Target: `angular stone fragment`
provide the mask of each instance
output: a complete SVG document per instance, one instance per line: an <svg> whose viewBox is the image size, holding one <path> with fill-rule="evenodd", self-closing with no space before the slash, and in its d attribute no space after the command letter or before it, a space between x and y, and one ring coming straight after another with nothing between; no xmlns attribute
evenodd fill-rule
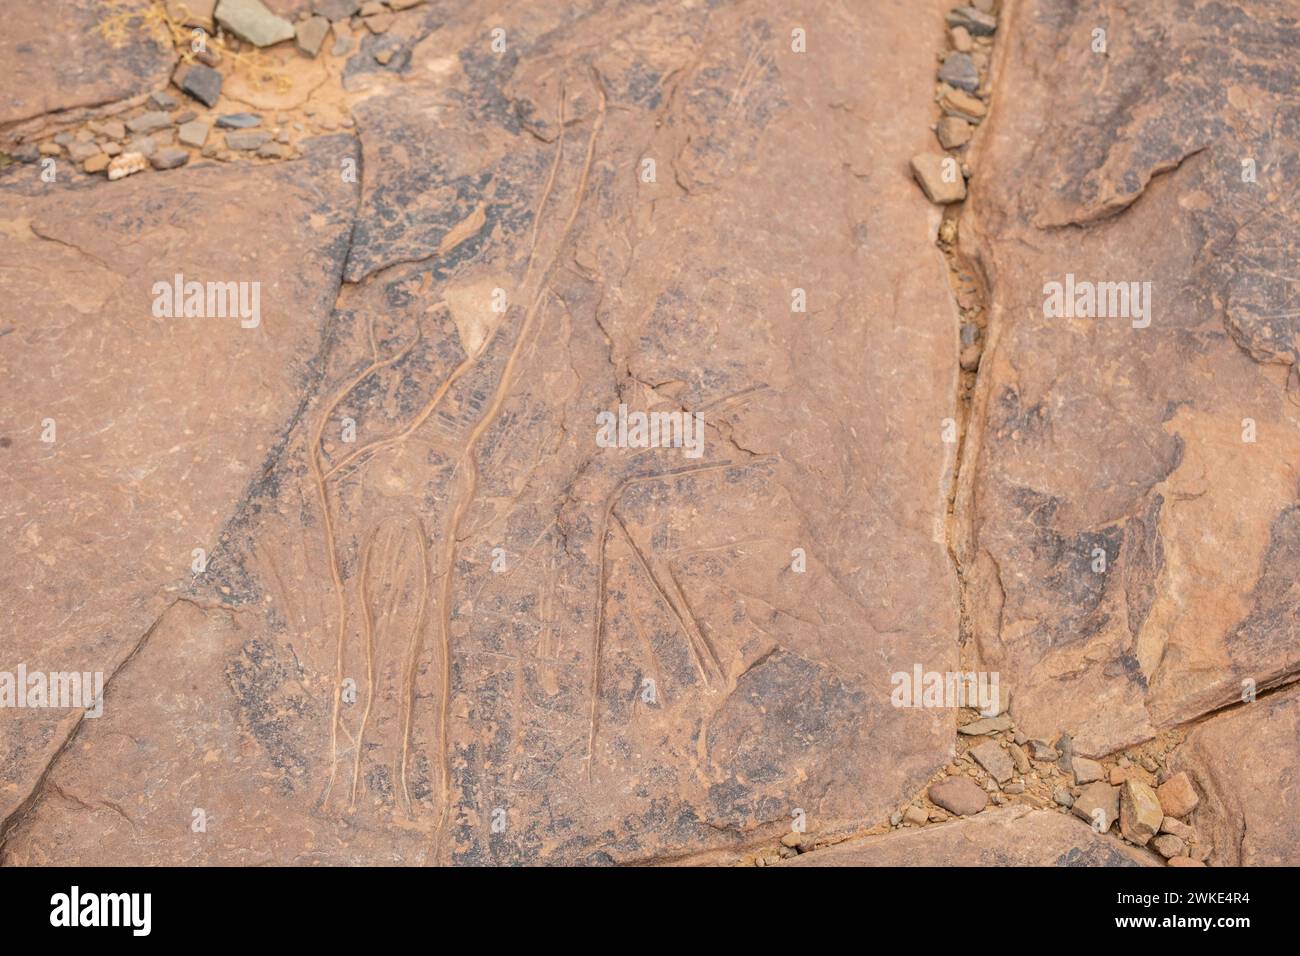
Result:
<svg viewBox="0 0 1300 956"><path fill-rule="evenodd" d="M1145 845L1159 830L1163 815L1158 798L1150 786L1135 779L1127 779L1120 789L1120 827L1122 835L1131 842L1138 845Z"/></svg>
<svg viewBox="0 0 1300 956"><path fill-rule="evenodd" d="M147 158L153 155L156 150L158 145L151 136L144 135L131 138L127 143L125 149L127 153L138 153Z"/></svg>
<svg viewBox="0 0 1300 956"><path fill-rule="evenodd" d="M945 85L941 94L939 102L942 110L947 114L977 123L986 115L987 107L980 99L962 90Z"/></svg>
<svg viewBox="0 0 1300 956"><path fill-rule="evenodd" d="M969 755L981 765L999 784L1007 782L1014 774L1014 766L1011 759L1003 748L999 746L998 741L989 740L969 749Z"/></svg>
<svg viewBox="0 0 1300 956"><path fill-rule="evenodd" d="M83 162L101 152L100 149L95 143L79 143L71 143L68 147L69 157L75 162Z"/></svg>
<svg viewBox="0 0 1300 956"><path fill-rule="evenodd" d="M945 116L938 123L936 127L936 135L941 145L946 149L954 149L964 145L970 141L973 131L971 124L965 120L954 116Z"/></svg>
<svg viewBox="0 0 1300 956"><path fill-rule="evenodd" d="M979 813L987 807L989 800L988 794L966 775L946 778L931 785L928 790L929 799L937 805L959 816L969 816Z"/></svg>
<svg viewBox="0 0 1300 956"><path fill-rule="evenodd" d="M1207 864L1199 860L1184 856L1178 856L1168 860L1167 865L1173 867L1203 867Z"/></svg>
<svg viewBox="0 0 1300 956"><path fill-rule="evenodd" d="M360 10L362 0L313 0L313 7L316 13L332 22L336 22L347 19Z"/></svg>
<svg viewBox="0 0 1300 956"><path fill-rule="evenodd" d="M903 821L914 826L923 826L928 822L929 818L928 812L920 807L910 805L904 810L903 817Z"/></svg>
<svg viewBox="0 0 1300 956"><path fill-rule="evenodd" d="M1151 839L1151 846L1163 857L1167 859L1187 855L1187 847L1183 839L1168 833L1155 836Z"/></svg>
<svg viewBox="0 0 1300 956"><path fill-rule="evenodd" d="M218 128L229 129L242 129L255 127L260 125L262 119L259 115L246 112L219 115L215 121Z"/></svg>
<svg viewBox="0 0 1300 956"><path fill-rule="evenodd" d="M99 135L114 139L123 139L126 134L126 126L121 120L113 119L98 121L89 121L88 126L91 131Z"/></svg>
<svg viewBox="0 0 1300 956"><path fill-rule="evenodd" d="M269 131L253 129L255 130L241 130L229 132L225 135L225 142L229 149L240 151L248 151L255 150L272 140L272 135Z"/></svg>
<svg viewBox="0 0 1300 956"><path fill-rule="evenodd" d="M946 56L938 75L941 81L953 87L972 93L979 89L980 83L979 71L969 54L960 52L951 52Z"/></svg>
<svg viewBox="0 0 1300 956"><path fill-rule="evenodd" d="M1120 807L1120 789L1101 781L1085 786L1077 797L1071 809L1074 814L1087 822L1096 832L1103 833L1109 830L1119 817Z"/></svg>
<svg viewBox="0 0 1300 956"><path fill-rule="evenodd" d="M989 810L972 817L933 828L890 832L883 835L844 842L800 856L783 865L804 866L873 866L887 867L928 866L1158 866L1153 855L1139 851L1112 838L1092 833L1089 828L1058 812L1016 806Z"/></svg>
<svg viewBox="0 0 1300 956"><path fill-rule="evenodd" d="M1166 815L1162 821L1160 829L1162 833L1168 833L1174 835L1187 842L1195 842L1195 829L1191 826L1182 822L1170 815Z"/></svg>
<svg viewBox="0 0 1300 956"><path fill-rule="evenodd" d="M202 120L194 120L181 125L178 130L178 138L182 144L201 148L206 142L211 128L209 124Z"/></svg>
<svg viewBox="0 0 1300 956"><path fill-rule="evenodd" d="M220 25L237 36L259 47L267 47L294 37L294 28L290 22L274 14L259 0L218 0L214 15Z"/></svg>
<svg viewBox="0 0 1300 956"><path fill-rule="evenodd" d="M1010 717L1006 715L981 718L958 727L958 732L963 735L978 736L1001 732L1009 729L1012 725Z"/></svg>
<svg viewBox="0 0 1300 956"><path fill-rule="evenodd" d="M222 74L213 68L199 63L180 66L172 81L184 92L210 107L214 107L219 100L222 84Z"/></svg>
<svg viewBox="0 0 1300 956"><path fill-rule="evenodd" d="M1033 760L1045 762L1054 762L1059 759L1060 754L1055 747L1045 741L1038 739L1030 739L1027 744L1029 755Z"/></svg>
<svg viewBox="0 0 1300 956"><path fill-rule="evenodd" d="M299 22L295 28L296 44L299 50L309 56L315 58L318 54L330 28L330 21L322 16L315 16L303 21Z"/></svg>
<svg viewBox="0 0 1300 956"><path fill-rule="evenodd" d="M143 153L134 152L126 152L111 160L107 167L107 175L109 180L118 180L148 168L148 161Z"/></svg>
<svg viewBox="0 0 1300 956"><path fill-rule="evenodd" d="M966 193L965 181L960 169L960 164L952 157L927 153L913 156L910 164L913 175L931 202L938 204L946 204L964 200Z"/></svg>
<svg viewBox="0 0 1300 956"><path fill-rule="evenodd" d="M1185 818L1199 805L1199 797L1186 771L1177 773L1156 789L1156 793L1163 811L1166 815L1179 818Z"/></svg>
<svg viewBox="0 0 1300 956"><path fill-rule="evenodd" d="M83 163L83 170L88 173L96 173L104 171L109 166L110 157L106 154L102 152L96 152L95 154L86 159Z"/></svg>
<svg viewBox="0 0 1300 956"><path fill-rule="evenodd" d="M177 147L168 147L158 150L149 157L151 165L156 169L161 170L173 169L183 165L188 162L189 154L187 150Z"/></svg>
<svg viewBox="0 0 1300 956"><path fill-rule="evenodd" d="M198 26L210 31L214 25L213 13L217 0L166 0L167 11L171 17L183 26Z"/></svg>
<svg viewBox="0 0 1300 956"><path fill-rule="evenodd" d="M971 36L990 36L997 30L997 18L991 14L981 11L973 6L965 5L954 8L947 14L946 21L950 28L964 28Z"/></svg>
<svg viewBox="0 0 1300 956"><path fill-rule="evenodd" d="M1072 767L1076 785L1081 786L1105 779L1105 768L1099 762L1086 758L1076 756L1072 760Z"/></svg>
<svg viewBox="0 0 1300 956"><path fill-rule="evenodd" d="M147 133L169 126L172 122L168 112L157 110L144 113L138 116L128 119L125 124L128 131L136 134Z"/></svg>

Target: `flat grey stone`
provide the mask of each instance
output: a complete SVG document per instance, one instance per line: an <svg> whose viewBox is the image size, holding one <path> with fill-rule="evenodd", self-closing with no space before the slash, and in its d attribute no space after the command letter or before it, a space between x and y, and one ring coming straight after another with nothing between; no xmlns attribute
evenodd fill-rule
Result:
<svg viewBox="0 0 1300 956"><path fill-rule="evenodd" d="M273 13L259 0L220 0L215 11L215 16L219 24L237 36L259 47L267 47L294 37L295 32L291 23Z"/></svg>
<svg viewBox="0 0 1300 956"><path fill-rule="evenodd" d="M314 16L296 25L296 44L299 50L310 57L316 57L330 28L329 20L321 16Z"/></svg>
<svg viewBox="0 0 1300 956"><path fill-rule="evenodd" d="M172 80L181 90L209 107L215 106L218 101L222 86L222 75L216 69L200 64L192 64L187 66L183 64Z"/></svg>
<svg viewBox="0 0 1300 956"><path fill-rule="evenodd" d="M169 126L171 122L169 114L162 111L151 111L127 120L125 125L132 133L146 133Z"/></svg>
<svg viewBox="0 0 1300 956"><path fill-rule="evenodd" d="M969 754L1000 784L1005 783L1011 779L1014 774L1014 768L1011 758L999 745L996 741L988 740L970 749Z"/></svg>
<svg viewBox="0 0 1300 956"><path fill-rule="evenodd" d="M240 130L227 133L225 139L227 147L233 150L246 151L258 149L271 140L272 136L270 132L263 130Z"/></svg>
<svg viewBox="0 0 1300 956"><path fill-rule="evenodd" d="M224 114L217 117L215 126L225 129L244 129L259 126L262 120L259 115L245 112L230 114Z"/></svg>
<svg viewBox="0 0 1300 956"><path fill-rule="evenodd" d="M359 10L361 5L360 0L315 0L314 9L316 14L326 18L332 22L348 19Z"/></svg>
<svg viewBox="0 0 1300 956"><path fill-rule="evenodd" d="M962 27L973 36L990 36L997 30L997 18L989 13L983 12L972 6L961 6L953 9L947 14L946 21L949 27Z"/></svg>
<svg viewBox="0 0 1300 956"><path fill-rule="evenodd" d="M179 147L168 147L157 151L150 157L150 161L154 168L159 170L172 169L187 164L189 157L188 151Z"/></svg>
<svg viewBox="0 0 1300 956"><path fill-rule="evenodd" d="M958 732L963 735L976 736L991 734L1008 730L1012 725L1011 718L1005 714L1000 716L981 718L959 727Z"/></svg>
<svg viewBox="0 0 1300 956"><path fill-rule="evenodd" d="M973 93L979 89L980 83L979 71L969 54L958 52L952 52L947 55L939 72L939 79L951 86Z"/></svg>
<svg viewBox="0 0 1300 956"><path fill-rule="evenodd" d="M178 131L179 139L182 144L201 148L206 142L211 128L209 124L201 120L194 120L181 125Z"/></svg>

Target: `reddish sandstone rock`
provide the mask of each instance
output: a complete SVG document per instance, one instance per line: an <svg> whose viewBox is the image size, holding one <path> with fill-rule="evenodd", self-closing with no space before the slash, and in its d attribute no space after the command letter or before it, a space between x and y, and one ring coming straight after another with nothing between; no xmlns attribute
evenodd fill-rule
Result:
<svg viewBox="0 0 1300 956"><path fill-rule="evenodd" d="M115 101L147 92L164 83L176 58L165 31L144 26L143 15L152 5L148 0L124 0L112 3L102 0L62 0L49 3L18 3L6 6L4 30L0 30L0 63L5 64L5 75L0 85L0 127L49 112Z"/></svg>
<svg viewBox="0 0 1300 956"><path fill-rule="evenodd" d="M1179 772L1157 788L1157 795L1164 813L1170 816L1181 818L1188 816L1195 809L1199 802L1199 798L1187 772Z"/></svg>
<svg viewBox="0 0 1300 956"><path fill-rule="evenodd" d="M799 856L785 864L801 866L1158 866L1158 859L1151 854L1125 845L1115 838L1093 833L1087 826L1062 814L1020 806L989 810L972 818L918 831L897 831L881 836L846 842Z"/></svg>
<svg viewBox="0 0 1300 956"><path fill-rule="evenodd" d="M967 776L963 775L946 778L930 786L928 790L928 796L933 803L957 815L970 816L983 811L989 803L989 796L977 783Z"/></svg>
<svg viewBox="0 0 1300 956"><path fill-rule="evenodd" d="M1170 757L1171 768L1193 776L1201 797L1194 814L1200 846L1213 846L1212 863L1223 866L1288 866L1300 861L1300 793L1294 783L1300 773L1300 750L1290 744L1300 738L1300 688L1291 688L1204 721L1191 730L1183 744Z"/></svg>
<svg viewBox="0 0 1300 956"><path fill-rule="evenodd" d="M0 232L0 259L14 266L0 310L0 328L7 329L0 373L11 386L0 393L6 478L23 474L28 480L10 484L0 511L0 528L12 547L0 568L0 621L7 635L0 670L103 672L109 678L142 645L165 610L186 598L238 607L257 600L225 545L244 504L269 486L267 474L309 381L335 297L355 193L332 172L353 141L342 137L317 141L308 159L297 165L238 170L228 167L185 168L161 177L139 176L90 188L35 190L23 179L0 184L4 204L24 227ZM80 711L65 709L5 709L0 731L0 822L30 798L44 768L77 725ZM163 317L154 312L156 282L170 287L177 273L196 281L261 282L259 328L242 328L240 318ZM138 790L143 776L128 775L109 747L87 741L69 762L107 787ZM179 733L207 722L228 692L220 670L199 682L208 706L179 711L171 718ZM100 726L134 720L111 681ZM138 677L164 695L175 689L175 663ZM207 571L196 575L194 549L205 551ZM165 793L178 779L150 777Z"/></svg>
<svg viewBox="0 0 1300 956"><path fill-rule="evenodd" d="M820 2L805 12L821 37L818 57L792 53L785 7L769 1L641 17L610 6L576 14L520 1L499 14L528 20L505 60L488 50L472 11L417 32L434 11L402 13L390 32L414 30L401 91L373 94L357 107L366 175L353 229L321 209L329 278L345 278L342 290L281 279L299 307L263 331L300 334L322 351L307 365L287 341L260 354L226 353L191 325L145 363L129 361L129 336L112 343L111 375L88 343L64 337L29 355L33 384L76 381L70 407L131 397L142 435L89 437L121 505L94 500L113 543L93 573L40 567L42 540L24 544L44 594L95 594L97 614L79 613L68 644L83 653L96 623L141 649L111 683L105 717L87 722L5 844L13 862L626 863L746 847L765 831L786 832L796 810L818 829L883 817L919 790L948 759L956 732L953 712L891 705L893 672L957 670L958 597L944 530L956 446L941 438L956 410L957 322L930 206L892 158L929 147L934 36L942 36L943 2L869 13ZM280 261L316 247L295 232L299 209L267 210L261 203L281 193L240 163L136 177L154 190L207 177L240 182L240 201L194 202L194 210L233 207L253 218L201 222L242 264L296 277L321 272ZM701 452L598 446L594 416L618 407L702 414ZM102 225L132 209L94 194L104 211L80 215L75 242L107 263L122 240ZM292 163L256 167L308 191L341 191L341 147L322 171ZM187 570L196 537L218 556L183 602L168 569ZM19 608L35 646L58 632L60 618ZM177 383L170 349L185 347L206 377ZM900 37L864 61L860 39L871 28ZM81 484L45 485L42 502L77 501ZM28 753L17 776L29 790L48 754ZM175 219L175 249L200 225L160 201ZM60 243L43 244L94 275L101 266ZM131 480L158 482L148 509L129 496ZM22 306L43 322L66 305L34 298ZM200 840L189 829L193 807L217 821ZM137 240L131 253L167 262L165 250ZM635 174L645 157L658 161L654 182ZM97 310L114 287L89 283Z"/></svg>
<svg viewBox="0 0 1300 956"><path fill-rule="evenodd" d="M1135 779L1127 779L1120 789L1120 827L1122 835L1131 842L1138 845L1145 845L1159 830L1163 816L1158 799L1150 786Z"/></svg>
<svg viewBox="0 0 1300 956"><path fill-rule="evenodd" d="M1270 54L1291 4L1275 0L1247 7L1207 7L1192 19L1176 0L1154 0L1134 9L1028 0L1005 9L992 73L994 108L978 133L971 161L977 171L962 220L960 247L988 280L994 301L958 501L965 536L958 544L976 641L985 661L1017 686L1017 728L1034 737L1068 726L1081 753L1106 754L1240 699L1243 679L1262 691L1300 673L1300 597L1292 584L1300 556L1300 524L1293 463L1300 459L1300 422L1294 407L1300 337L1285 265L1296 259L1300 217L1291 162L1255 160L1260 173L1243 180L1243 157L1274 156L1275 143L1300 136L1288 93L1300 83L1300 60ZM1154 312L1146 317L1116 307L1112 316L1071 318L1045 314L1050 282L1064 283L1150 282ZM1106 17L1110 37L1125 37L1102 57L1074 38Z"/></svg>

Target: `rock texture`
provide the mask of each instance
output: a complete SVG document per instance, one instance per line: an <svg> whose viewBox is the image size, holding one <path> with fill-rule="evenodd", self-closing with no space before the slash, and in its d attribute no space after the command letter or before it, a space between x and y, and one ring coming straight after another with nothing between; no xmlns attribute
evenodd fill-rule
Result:
<svg viewBox="0 0 1300 956"><path fill-rule="evenodd" d="M491 52L474 15L452 22L410 51L410 83L358 106L365 181L349 243L347 218L310 241L284 234L296 220L243 205L249 224L208 230L238 240L234 276L268 266L270 251L323 250L321 280L296 292L295 324L265 304L264 333L302 332L299 349L248 356L211 331L193 347L214 351L206 390L246 397L237 405L205 405L226 449L195 425L146 446L184 467L189 485L130 524L157 570L105 568L91 590L106 606L140 608L138 616L80 613L64 647L80 649L107 630L136 652L110 683L104 717L81 723L75 759L62 759L4 843L8 861L630 863L740 847L786 828L794 811L828 827L882 816L944 764L955 736L954 712L892 707L892 672L956 669L957 593L942 530L954 449L940 434L954 407L956 321L928 203L898 169L871 160L882 141L926 148L933 36L942 32L943 4L890 12L904 41L880 51L864 83L859 39L881 17L817 3L822 56L795 54L780 3L664 12L603 9L562 20L522 3L508 56ZM703 452L597 446L596 413L627 408L701 414ZM325 171L298 170L295 183L340 197L340 146ZM21 609L35 648L67 625L60 614ZM212 559L183 598L165 589L188 575L190 547L208 544ZM261 194L248 172L190 166L169 177L243 178L243 196ZM175 487L172 471L149 472L134 435L119 445L135 472ZM22 801L49 749L13 761ZM40 524L27 561L75 535ZM201 266L140 243L139 254L188 274ZM123 308L147 308L144 279L118 292ZM58 360L83 369L94 353L60 343ZM345 286L334 302L328 277L346 249ZM81 227L108 245L119 241L95 214ZM66 412L68 440L94 429L76 422L79 394ZM23 433L25 452L75 466ZM37 507L71 497L45 478ZM207 840L190 832L193 809L207 811ZM168 395L177 385L138 385L131 395ZM324 326L331 330L318 360L303 367ZM71 557L53 556L68 596ZM40 421L38 394L18 419ZM56 360L31 354L32 375ZM866 124L882 97L895 106ZM30 517L12 517L19 541Z"/></svg>
<svg viewBox="0 0 1300 956"><path fill-rule="evenodd" d="M46 113L121 99L163 84L177 59L165 34L156 28L140 28L152 3L147 0L55 0L51 2L25 3L6 10L4 29L0 31L0 63L4 63L4 76L0 84L0 127Z"/></svg>
<svg viewBox="0 0 1300 956"><path fill-rule="evenodd" d="M973 178L961 246L990 283L993 331L981 363L976 415L963 470L961 558L974 635L986 667L997 667L1017 686L1017 724L1034 736L1070 729L1080 754L1100 756L1241 698L1244 681L1261 692L1300 672L1300 597L1292 583L1300 552L1300 506L1294 462L1300 461L1300 389L1295 286L1287 271L1297 252L1296 153L1283 147L1300 133L1295 97L1300 61L1276 54L1277 45L1300 42L1294 3L1282 0L1231 6L1163 0L1144 4L1024 0L1002 14L994 73L997 87L1014 90L1015 108L990 113L971 162L1015 174ZM1045 282L1150 282L1150 313L1091 318L1047 317ZM1110 44L1102 57L1076 38L1105 23Z"/></svg>
<svg viewBox="0 0 1300 956"><path fill-rule="evenodd" d="M218 0L182 14L226 32L178 65L187 33L167 34L165 3L67 0L19 7L0 45L0 377L0 839L0 864L455 864L1146 865L1295 864L1300 647L1300 341L1295 272L1300 21L1295 0L1029 0L801 5L797 28L780 2L496 4L503 43L464 1ZM999 674L987 707L897 697L899 676ZM99 700L14 706L12 672L103 676ZM1100 23L1108 47L1081 42Z"/></svg>
<svg viewBox="0 0 1300 956"><path fill-rule="evenodd" d="M788 861L786 865L803 866L1143 866L1158 865L1158 857L1097 834L1081 822L1055 812L1018 807L989 810L977 816L940 827L842 843Z"/></svg>
<svg viewBox="0 0 1300 956"><path fill-rule="evenodd" d="M1214 847L1216 866L1293 866L1300 856L1300 745L1300 688L1291 688L1249 704L1245 704L1199 724L1172 757L1172 765L1189 776L1195 788L1204 795L1191 817L1204 842Z"/></svg>
<svg viewBox="0 0 1300 956"><path fill-rule="evenodd" d="M6 635L2 670L101 672L110 677L142 646L166 609L188 601L232 602L231 591L195 594L192 549L216 554L241 510L279 480L265 471L300 408L302 392L319 377L318 358L341 271L356 189L327 174L355 147L348 137L319 142L313 156L294 169L191 168L175 172L161 185L135 176L103 189L58 188L24 195L13 182L4 191L3 261L10 265L8 292L0 306L0 373L9 384L0 400L5 465L0 527L12 546L0 570L0 618ZM0 819L6 819L32 795L38 776L79 723L79 711L29 708L0 710ZM245 330L237 318L158 318L152 312L152 285L180 273L200 281L262 281L261 326ZM69 771L89 773L109 786L139 791L140 776L109 780L125 765L92 743L82 759L62 762ZM165 699L179 687L166 668L138 677ZM201 691L212 704L230 693L219 673L209 676ZM210 209L223 209L224 229L194 228ZM168 722L181 734L200 710L178 709ZM253 250L228 241L230 234L261 238ZM106 727L118 705L110 702L98 726ZM53 423L52 443L40 440L48 419Z"/></svg>

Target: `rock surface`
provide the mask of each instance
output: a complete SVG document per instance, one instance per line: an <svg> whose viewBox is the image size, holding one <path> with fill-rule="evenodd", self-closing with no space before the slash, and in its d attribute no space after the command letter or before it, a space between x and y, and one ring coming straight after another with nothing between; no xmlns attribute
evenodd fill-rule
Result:
<svg viewBox="0 0 1300 956"><path fill-rule="evenodd" d="M1194 17L1176 0L1131 6L1029 0L1009 6L997 31L1004 45L993 69L995 91L1012 90L1016 107L990 113L971 161L1016 174L975 178L962 222L961 247L991 284L991 336L980 366L980 387L958 505L965 520L958 552L984 667L996 667L1018 687L1016 720L1032 737L1070 728L1080 753L1098 757L1241 698L1244 680L1261 691L1300 673L1300 594L1292 585L1300 557L1300 520L1294 463L1300 460L1300 339L1287 270L1297 251L1296 155L1277 147L1300 136L1293 92L1300 83L1300 59L1272 55L1277 43L1300 43L1293 4L1276 0L1243 6L1203 5ZM1045 316L1048 281L1065 281L1149 283L1151 312L1114 302L1112 317L1073 318ZM1078 31L1106 19L1112 42L1105 57L1074 41ZM1242 181L1245 157L1254 157L1255 181Z"/></svg>
<svg viewBox="0 0 1300 956"><path fill-rule="evenodd" d="M966 775L946 778L930 786L928 790L928 796L933 803L957 815L970 816L979 813L987 807L989 800L988 794Z"/></svg>
<svg viewBox="0 0 1300 956"><path fill-rule="evenodd" d="M1032 1L801 7L814 46L804 53L778 3L498 5L510 45L494 50L472 4L328 0L223 0L189 12L275 50L202 51L180 69L158 3L72 0L15 8L0 90L0 259L8 282L0 323L0 534L0 707L13 668L104 674L103 716L78 705L0 710L0 863L467 864L844 861L1062 865L1296 863L1295 808L1300 542L1300 329L1295 283L1300 66L1294 0L1241 5ZM1000 674L998 705L979 714L898 687L973 670ZM663 448L603 437L598 422L650 414L691 427ZM1111 37L1104 57L1077 40L1101 21ZM254 314L234 313L252 285Z"/></svg>
<svg viewBox="0 0 1300 956"><path fill-rule="evenodd" d="M289 337L255 356L245 329L185 325L212 371L204 388L140 382L131 395L241 395L148 449L174 453L153 479L175 488L174 466L191 476L179 503L162 492L134 526L147 543L114 545L157 562L73 587L65 554L54 554L66 594L96 594L100 617L83 608L64 646L88 653L96 633L137 651L111 681L104 716L78 728L76 759L60 759L3 846L9 861L628 863L738 848L787 827L796 808L818 827L884 817L944 766L957 731L954 711L892 706L892 673L956 670L957 594L943 530L955 446L941 440L942 421L955 415L957 321L927 203L899 167L874 161L882 137L914 154L932 142L932 37L942 33L944 4L927 2L879 14L816 3L823 56L792 53L782 5L773 2L642 17L602 6L572 17L515 3L534 23L503 61L487 49L474 14L454 19L409 51L408 82L356 106L365 177L355 210L339 175L340 147L318 172L294 162L255 168L339 199L315 237L293 235L303 210L267 214L251 166L187 167L150 182L241 182L240 221L205 224L207 235L237 236L221 275L302 275L311 288L264 288L264 332ZM599 447L595 415L618 408L696 411L705 417L703 451ZM31 732L7 742L16 802L26 799L51 751L29 747ZM72 534L43 524L19 556L25 573ZM860 35L883 22L900 37L861 71ZM42 618L7 601L41 647L73 607ZM139 245L170 273L217 269ZM122 309L148 309L147 286L121 286ZM200 841L188 829L193 806L220 822ZM118 241L84 214L80 245ZM193 579L189 551L209 547L207 571ZM277 265L271 255L307 257L314 269ZM71 468L28 434L22 447ZM34 353L23 361L34 376L56 360ZM74 349L59 360L83 368L95 354ZM15 420L40 422L39 393ZM137 438L121 446L143 476ZM657 176L641 180L642 158L656 159ZM44 477L44 509L62 497ZM93 428L65 423L68 440ZM280 295L296 299L291 325Z"/></svg>
<svg viewBox="0 0 1300 956"><path fill-rule="evenodd" d="M1290 688L1216 716L1196 726L1170 759L1173 769L1187 773L1203 796L1192 817L1202 841L1215 847L1213 861L1218 866L1290 866L1300 859L1300 746L1300 688Z"/></svg>
<svg viewBox="0 0 1300 956"><path fill-rule="evenodd" d="M22 3L5 10L4 30L0 30L0 62L5 66L0 85L0 127L57 110L65 110L124 98L163 84L177 58L162 31L132 29L151 4L150 0L59 0L55 2Z"/></svg>
<svg viewBox="0 0 1300 956"><path fill-rule="evenodd" d="M263 473L313 376L326 318L335 298L356 189L326 174L352 146L340 136L295 169L186 168L152 180L137 176L89 192L64 188L25 197L13 182L3 185L5 209L21 211L25 229L0 232L3 262L17 265L0 308L0 328L8 329L0 365L7 387L0 400L5 430L6 490L0 510L0 528L13 545L0 570L0 615L6 635L2 670L101 672L113 676L176 613L193 610L193 548L215 555L244 506L276 481ZM80 721L87 748L52 771L76 791L101 789L135 808L142 778L123 771L144 757L131 743L123 754L102 729L143 719L123 697L172 702L180 687L176 661L131 679L110 682L102 718ZM7 709L0 723L0 821L32 798L39 775L79 722L79 710ZM245 330L238 319L156 318L152 284L170 281L176 272L200 281L263 281L261 327ZM233 694L221 670L203 676L190 706L153 714L163 721L149 734L186 735L202 703L216 713ZM173 218L184 206L221 211L223 227L189 231L181 243ZM39 800L29 825L47 818L65 829L68 802ZM118 825L96 810L86 813L87 844ZM4 851L18 861L41 859L28 854L20 831L10 833ZM253 254L226 240L229 234L268 237ZM153 777L173 801L186 774ZM114 543L113 560L87 560L88 551ZM40 441L43 420L54 419L53 443ZM154 852L139 844L129 859L146 862ZM202 601L238 601L216 590ZM7 476L30 475L31 484L16 485ZM98 859L114 860L111 838ZM67 277L56 285L43 280L52 271ZM238 736L226 741L235 755L242 747Z"/></svg>
<svg viewBox="0 0 1300 956"><path fill-rule="evenodd" d="M784 865L810 866L1157 866L1158 857L1093 832L1087 826L1060 813L1017 807L990 810L968 819L917 831L908 831L842 843L797 857Z"/></svg>

